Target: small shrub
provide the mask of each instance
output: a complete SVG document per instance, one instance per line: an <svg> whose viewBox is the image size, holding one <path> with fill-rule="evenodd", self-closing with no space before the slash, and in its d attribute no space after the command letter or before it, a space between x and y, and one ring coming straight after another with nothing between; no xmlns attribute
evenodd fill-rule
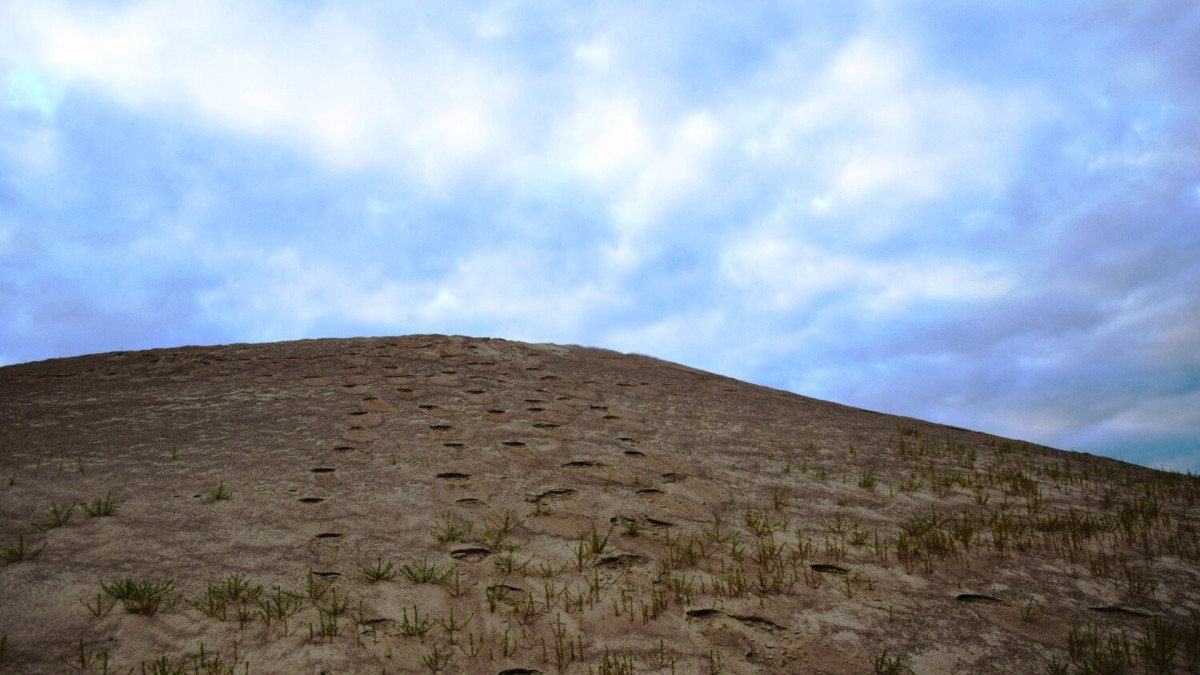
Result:
<svg viewBox="0 0 1200 675"><path fill-rule="evenodd" d="M76 505L60 506L53 500L48 511L49 520L41 523L33 523L34 527L43 532L51 530L66 524L70 519Z"/></svg>
<svg viewBox="0 0 1200 675"><path fill-rule="evenodd" d="M890 657L886 648L881 653L871 660L875 673L890 675L898 675L903 673L903 665L900 657Z"/></svg>
<svg viewBox="0 0 1200 675"><path fill-rule="evenodd" d="M101 583L102 590L116 600L121 602L123 607L127 612L147 616L154 616L159 610L162 602L165 598L174 588L174 580L160 581L147 580L136 581L127 578L115 581L110 584ZM176 601L168 603L167 608L172 609L179 600L177 597Z"/></svg>
<svg viewBox="0 0 1200 675"><path fill-rule="evenodd" d="M103 498L97 498L87 504L82 505L83 510L87 513L89 517L105 517L114 515L117 509L110 492Z"/></svg>
<svg viewBox="0 0 1200 675"><path fill-rule="evenodd" d="M33 560L40 556L48 544L44 542L41 547L35 550L28 548L22 536L20 536L16 545L4 547L1 553L5 563L11 563L26 559Z"/></svg>
<svg viewBox="0 0 1200 675"><path fill-rule="evenodd" d="M445 567L434 563L429 563L427 558L423 558L420 562L409 564L402 564L399 568L399 574L413 583L427 583L438 584L445 580L458 566Z"/></svg>
<svg viewBox="0 0 1200 675"><path fill-rule="evenodd" d="M225 487L222 481L219 485L209 490L208 494L212 501L230 500L233 494Z"/></svg>
<svg viewBox="0 0 1200 675"><path fill-rule="evenodd" d="M387 581L395 578L396 574L393 563L389 560L385 565L383 560L380 557L375 563L367 565L360 565L359 570L370 582Z"/></svg>

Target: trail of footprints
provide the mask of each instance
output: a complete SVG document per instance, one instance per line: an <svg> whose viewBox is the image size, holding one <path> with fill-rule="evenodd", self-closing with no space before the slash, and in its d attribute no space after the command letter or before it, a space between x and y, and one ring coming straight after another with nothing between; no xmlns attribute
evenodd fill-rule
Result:
<svg viewBox="0 0 1200 675"><path fill-rule="evenodd" d="M521 419L533 430L552 433L571 428L570 420L588 415L610 423L621 419L608 404L591 402L572 394L556 394L544 387L564 382L559 375L545 374L540 365L524 366L524 375L499 368L494 360L468 360L460 364L464 353L436 352L437 344L422 345L425 360L401 364L385 360L391 356L385 348L374 358L353 351L343 356L355 362L332 377L310 373L299 376L308 386L331 386L362 396L360 407L347 411L341 438L349 442L333 446L333 454L340 456L361 453L371 456L390 443L398 443L402 453L409 441L434 440L458 456L470 446L463 439L472 432L455 427L455 418L514 428ZM639 475L645 468L626 463L646 458L646 453L635 447L640 441L618 432L606 444L612 459L574 458L557 464L565 469L615 469ZM524 496L530 503L574 497L580 488L558 485ZM509 438L498 441L498 450L529 448L529 442L546 438L533 432L525 438ZM440 481L468 481L474 476L466 471L447 467L431 474ZM426 433L412 431L414 424L400 419L408 405L423 414ZM487 502L474 496L455 499L456 506L475 508L487 506ZM660 487L645 486L634 489L636 496L649 497L665 493ZM661 483L675 483L683 475L673 471L660 474ZM523 387L531 386L540 394L515 401ZM335 474L336 466L321 466L310 469L312 474ZM321 504L327 497L305 496L297 500L306 504ZM650 384L619 381L614 386L624 388ZM648 518L650 524L669 525L665 520ZM524 385L509 380L534 377ZM373 359L380 370L377 375L370 372ZM420 367L436 361L446 367ZM600 445L593 437L586 445L593 447ZM380 427L399 427L380 434ZM583 383L597 389L594 380ZM479 401L486 401L487 407L479 408ZM462 368L467 372L465 387ZM489 394L489 384L495 393Z"/></svg>

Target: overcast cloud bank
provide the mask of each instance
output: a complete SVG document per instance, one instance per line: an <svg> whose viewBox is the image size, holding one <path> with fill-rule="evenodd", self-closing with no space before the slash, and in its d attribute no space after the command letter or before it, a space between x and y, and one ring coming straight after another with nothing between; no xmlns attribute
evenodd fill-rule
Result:
<svg viewBox="0 0 1200 675"><path fill-rule="evenodd" d="M312 337L440 332L593 345L643 353L812 396L1175 469L1200 471L1200 51L1200 8L1189 2L847 2L811 9L772 4L307 2L13 2L0 5L0 337L0 363L119 349Z"/></svg>

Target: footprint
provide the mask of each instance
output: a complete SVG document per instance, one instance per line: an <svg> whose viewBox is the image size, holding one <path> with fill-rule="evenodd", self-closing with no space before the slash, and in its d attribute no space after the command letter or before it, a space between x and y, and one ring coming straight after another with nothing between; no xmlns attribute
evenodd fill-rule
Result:
<svg viewBox="0 0 1200 675"><path fill-rule="evenodd" d="M463 560L469 562L477 562L486 558L492 554L492 551L486 548L478 547L468 547L454 550L449 555L456 560Z"/></svg>
<svg viewBox="0 0 1200 675"><path fill-rule="evenodd" d="M578 491L571 488L552 488L546 490L539 494L527 496L524 501L533 503L539 500L560 497L569 497L575 495Z"/></svg>
<svg viewBox="0 0 1200 675"><path fill-rule="evenodd" d="M834 564L825 564L815 563L810 565L811 569L817 572L836 574L848 574L850 570Z"/></svg>
<svg viewBox="0 0 1200 675"><path fill-rule="evenodd" d="M991 596L979 594L960 594L955 597L958 602L968 603L997 604L1003 602L999 599Z"/></svg>
<svg viewBox="0 0 1200 675"><path fill-rule="evenodd" d="M770 620L754 615L729 615L733 618L745 624L761 629L770 631L784 630L784 627Z"/></svg>
<svg viewBox="0 0 1200 675"><path fill-rule="evenodd" d="M1088 609L1091 611L1120 614L1139 617L1145 617L1150 616L1150 614L1139 610L1113 605L1111 606L1107 606L1089 607Z"/></svg>
<svg viewBox="0 0 1200 675"><path fill-rule="evenodd" d="M645 556L633 554L619 554L612 556L607 556L601 559L597 564L601 567L614 567L618 568L642 563L648 560Z"/></svg>

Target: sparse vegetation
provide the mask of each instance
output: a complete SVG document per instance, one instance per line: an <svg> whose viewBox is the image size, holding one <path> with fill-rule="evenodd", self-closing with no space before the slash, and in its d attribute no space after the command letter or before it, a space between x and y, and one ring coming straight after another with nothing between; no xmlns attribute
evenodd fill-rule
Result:
<svg viewBox="0 0 1200 675"><path fill-rule="evenodd" d="M83 510L87 513L89 517L104 517L116 515L117 508L112 498L111 491L103 498L97 498L87 504L82 505Z"/></svg>
<svg viewBox="0 0 1200 675"><path fill-rule="evenodd" d="M30 548L26 543L23 536L19 536L17 543L10 546L5 546L0 553L6 563L12 563L24 560L33 560L38 558L46 548L48 542L43 542L42 546L35 549Z"/></svg>
<svg viewBox="0 0 1200 675"><path fill-rule="evenodd" d="M571 673L692 672L741 672L744 653L701 642L672 644L669 638L638 647L610 641L612 622L658 637L684 621L701 637L742 624L754 643L756 667L781 672L800 668L783 640L798 628L775 625L795 610L820 613L830 606L851 606L893 635L886 643L919 663L905 632L923 625L922 608L875 593L878 578L889 589L959 589L962 602L1004 602L1004 612L1038 623L1051 607L1055 621L1098 620L1071 628L1068 647L1033 665L1052 673L1196 671L1200 655L1200 621L1182 618L1190 587L1177 570L1200 563L1196 516L1200 482L1194 477L1076 459L1024 444L938 432L938 426L887 424L874 442L861 428L814 436L818 444L756 447L752 437L729 452L746 455L715 473L700 443L651 445L661 440L620 437L625 449L598 471L563 471L562 475L592 477L558 487L496 480L457 444L472 482L440 481L416 541L398 536L405 563L382 558L363 563L359 532L344 540L331 533L298 559L322 566L277 582L268 593L237 571L203 588L179 575L189 597L175 596L174 581L105 580L94 598L81 599L77 619L107 626L117 602L129 613L152 617L184 602L188 620L206 622L211 635L240 635L264 644L353 645L356 657L391 672L400 664L436 672L496 672L515 662ZM143 673L248 673L236 647L229 662L216 652L170 653L136 664ZM322 471L351 483L388 464L389 455L366 446L337 446L338 454L320 456ZM112 474L99 454L88 452L87 471L71 472L70 452L65 458L47 454L48 470L70 490ZM90 631L71 654L48 656L77 671L119 672ZM900 657L874 646L852 657L882 673L909 673ZM1104 589L1093 609L1064 602L1052 585L1071 577L1072 588L1089 586ZM72 541L138 523L141 510L101 528L76 526L47 536ZM432 477L437 460L418 454L419 439L399 445L405 467L419 467ZM74 505L51 502L49 515L35 526L44 532L68 524ZM2 548L4 562L35 559L42 552L11 531L17 542ZM79 506L91 517L115 515L118 506L110 493ZM396 471L375 471L388 477L367 485L380 496L396 489ZM21 528L49 497L41 495L17 512ZM1040 576L1024 587L1013 580L1036 559ZM1008 590L987 590L994 570L1004 570ZM206 495L214 502L232 497L222 481ZM382 498L372 504L385 519L395 505ZM260 499L258 483L246 480L246 498ZM16 465L24 481L35 460ZM767 474L743 483L738 478L756 470ZM529 442L524 452L556 452ZM201 517L225 522L220 508ZM399 617L393 613L397 596L406 604Z"/></svg>
<svg viewBox="0 0 1200 675"><path fill-rule="evenodd" d="M902 661L899 657L889 656L886 647L881 653L872 658L872 663L875 673L890 675L898 675L903 672L904 667Z"/></svg>
<svg viewBox="0 0 1200 675"><path fill-rule="evenodd" d="M210 489L208 493L211 501L222 501L231 499L232 494L225 486L223 481L216 486Z"/></svg>
<svg viewBox="0 0 1200 675"><path fill-rule="evenodd" d="M120 602L127 612L147 616L153 616L158 613L166 596L174 590L174 580L157 581L151 580L140 580L136 581L131 578L126 578L108 583L101 582L102 590L113 599ZM181 598L177 598L172 601L168 601L165 607L168 611L174 608Z"/></svg>
<svg viewBox="0 0 1200 675"><path fill-rule="evenodd" d="M427 557L418 562L401 564L398 570L399 574L413 583L418 584L440 584L452 574L456 566L444 566L429 562Z"/></svg>
<svg viewBox="0 0 1200 675"><path fill-rule="evenodd" d="M392 562L389 561L385 564L381 557L376 562L366 565L360 565L359 570L369 581L373 582L386 581L394 579L397 573Z"/></svg>
<svg viewBox="0 0 1200 675"><path fill-rule="evenodd" d="M48 519L42 522L33 524L35 528L40 531L45 532L62 526L69 522L75 508L74 504L62 506L52 501L48 511Z"/></svg>

